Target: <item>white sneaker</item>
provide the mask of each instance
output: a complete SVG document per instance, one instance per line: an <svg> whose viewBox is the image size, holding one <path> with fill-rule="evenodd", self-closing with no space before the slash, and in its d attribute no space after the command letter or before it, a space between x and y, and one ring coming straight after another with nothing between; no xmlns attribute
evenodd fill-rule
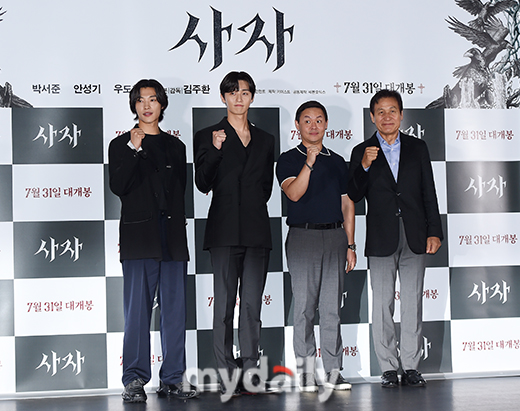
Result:
<svg viewBox="0 0 520 411"><path fill-rule="evenodd" d="M310 373L302 373L300 377L300 383L299 385L300 391L305 392L317 392L318 390L318 386L316 382L314 374Z"/></svg>
<svg viewBox="0 0 520 411"><path fill-rule="evenodd" d="M329 389L340 390L347 390L351 389L351 384L346 380L343 377L339 371L333 371L326 374L325 378L324 387Z"/></svg>

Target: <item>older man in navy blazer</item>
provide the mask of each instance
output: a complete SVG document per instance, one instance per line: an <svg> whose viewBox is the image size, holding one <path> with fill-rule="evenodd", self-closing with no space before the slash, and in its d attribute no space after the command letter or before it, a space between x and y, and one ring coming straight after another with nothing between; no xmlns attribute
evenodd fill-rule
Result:
<svg viewBox="0 0 520 411"><path fill-rule="evenodd" d="M399 129L403 114L402 98L397 91L381 90L372 97L370 104L370 114L377 131L371 138L355 147L351 155L348 191L350 198L356 202L365 197L368 205L365 254L368 258L373 296L372 329L375 350L382 372L382 387L392 388L398 385L397 370L402 367L401 385L424 387L426 382L418 371L422 345L422 300L426 254L435 254L439 248L443 237L431 164L425 141L401 133ZM397 341L393 319L395 296L395 284L397 271L400 279L401 331L398 358Z"/></svg>

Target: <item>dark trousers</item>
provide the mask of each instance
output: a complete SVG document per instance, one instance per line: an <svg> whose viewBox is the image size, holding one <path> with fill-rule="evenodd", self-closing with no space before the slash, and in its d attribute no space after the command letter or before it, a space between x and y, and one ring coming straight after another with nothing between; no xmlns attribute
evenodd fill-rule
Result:
<svg viewBox="0 0 520 411"><path fill-rule="evenodd" d="M240 282L238 293L240 300L239 323L238 333L240 348L240 356L242 360L244 370L256 367L259 358L258 347L260 337L262 296L267 275L270 249L263 248L234 246L232 247L214 247L210 249L214 275L214 294L213 329L214 351L218 368L228 370L230 378L234 369L238 366L233 354L233 326L234 310L237 303L237 288Z"/></svg>
<svg viewBox="0 0 520 411"><path fill-rule="evenodd" d="M124 312L125 324L123 348L123 374L122 381L125 385L138 378L142 378L147 383L151 378L150 349L150 326L155 294L157 289L157 301L160 308L161 343L163 360L159 375L161 380L166 384L174 384L181 381L186 367L185 351L186 295L187 261L169 261L158 262L152 259L123 260L124 292Z"/></svg>

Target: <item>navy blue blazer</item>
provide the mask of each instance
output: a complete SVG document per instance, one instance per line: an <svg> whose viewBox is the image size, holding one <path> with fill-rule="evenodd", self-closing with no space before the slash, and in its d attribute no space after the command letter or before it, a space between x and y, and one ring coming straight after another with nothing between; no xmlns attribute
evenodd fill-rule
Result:
<svg viewBox="0 0 520 411"><path fill-rule="evenodd" d="M427 238L433 236L443 239L443 236L431 163L427 146L423 140L400 133L401 146L398 177L396 182L382 149L366 173L361 164L366 147L373 146L381 147L375 133L372 137L354 148L351 155L349 172L348 195L355 203L366 197L368 205L366 220L366 233L365 256L389 256L397 250L399 238L399 216L402 216L409 247L416 254L426 253Z"/></svg>

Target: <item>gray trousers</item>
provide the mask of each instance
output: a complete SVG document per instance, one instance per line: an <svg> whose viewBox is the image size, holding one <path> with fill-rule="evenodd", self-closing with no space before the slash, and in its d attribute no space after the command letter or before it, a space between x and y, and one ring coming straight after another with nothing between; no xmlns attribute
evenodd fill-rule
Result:
<svg viewBox="0 0 520 411"><path fill-rule="evenodd" d="M401 366L403 370L417 369L420 361L422 345L422 304L426 254L415 254L409 248L402 221L400 219L400 237L397 252L387 257L368 257L373 295L372 328L374 347L382 372L399 369L399 360L395 327L393 320L395 300L395 292L396 272L398 272L400 281L401 331L399 349Z"/></svg>
<svg viewBox="0 0 520 411"><path fill-rule="evenodd" d="M316 345L313 324L317 307L320 315L320 335L321 355L325 372L342 369L342 343L340 329L340 308L344 277L348 243L346 234L342 228L326 230L315 230L291 227L287 236L286 245L287 262L291 278L292 289L294 300L294 336L293 340L295 355L306 365L302 372L314 373L316 353Z"/></svg>

